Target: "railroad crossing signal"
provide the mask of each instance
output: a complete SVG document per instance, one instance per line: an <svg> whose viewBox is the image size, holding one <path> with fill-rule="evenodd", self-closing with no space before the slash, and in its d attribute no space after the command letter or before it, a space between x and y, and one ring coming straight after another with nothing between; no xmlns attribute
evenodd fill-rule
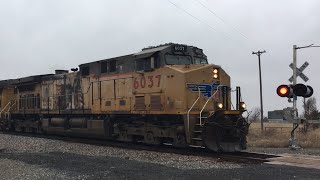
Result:
<svg viewBox="0 0 320 180"><path fill-rule="evenodd" d="M307 62L306 62L299 68L296 68L297 76L300 76L302 80L303 79L306 83L309 79L302 71L310 64ZM292 70L293 68L293 64L292 62L289 66ZM291 82L293 82L293 76L291 76L289 80Z"/></svg>
<svg viewBox="0 0 320 180"><path fill-rule="evenodd" d="M277 90L277 94L281 97L293 98L295 94L295 96L301 96L305 98L308 98L312 96L313 94L313 88L310 86L302 84L297 84L295 85L282 85L278 86Z"/></svg>

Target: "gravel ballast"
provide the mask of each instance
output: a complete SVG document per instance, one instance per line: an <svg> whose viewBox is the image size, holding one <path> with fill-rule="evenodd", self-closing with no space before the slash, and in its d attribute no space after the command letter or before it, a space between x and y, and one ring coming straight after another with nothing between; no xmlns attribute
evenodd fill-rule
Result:
<svg viewBox="0 0 320 180"><path fill-rule="evenodd" d="M46 179L149 179L179 179L183 180L188 179L285 179L318 179L320 173L318 170L277 165L259 164L242 164L230 162L225 162L218 158L162 152L107 146L89 144L58 140L39 137L34 137L6 134L0 134L0 179L12 180L19 179L35 180Z"/></svg>
<svg viewBox="0 0 320 180"><path fill-rule="evenodd" d="M126 149L114 147L102 146L80 143L42 138L21 136L16 135L4 134L0 134L0 148L4 152L8 153L12 152L19 153L48 153L53 152L70 153L88 156L115 157L124 159L158 164L163 165L169 167L173 167L181 169L202 169L221 168L225 169L236 168L240 168L240 165L226 162L219 162L220 159L197 156L182 155L178 154L170 153L158 152L143 150Z"/></svg>

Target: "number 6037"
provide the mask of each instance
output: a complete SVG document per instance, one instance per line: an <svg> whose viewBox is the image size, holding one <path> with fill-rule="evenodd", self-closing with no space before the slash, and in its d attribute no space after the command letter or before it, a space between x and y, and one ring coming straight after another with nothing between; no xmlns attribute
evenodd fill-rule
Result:
<svg viewBox="0 0 320 180"><path fill-rule="evenodd" d="M160 87L161 77L161 75L153 75L155 76L151 75L153 76L142 76L138 78L134 78L134 82L133 85L135 89L142 88L146 88L146 87L150 88L155 87Z"/></svg>

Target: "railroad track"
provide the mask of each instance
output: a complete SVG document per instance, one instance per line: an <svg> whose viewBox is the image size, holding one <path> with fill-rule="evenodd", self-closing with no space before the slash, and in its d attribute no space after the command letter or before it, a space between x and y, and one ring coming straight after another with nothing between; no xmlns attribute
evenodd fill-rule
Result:
<svg viewBox="0 0 320 180"><path fill-rule="evenodd" d="M192 147L179 148L168 145L160 145L156 146L139 143L128 143L116 141L93 139L79 138L62 136L52 135L33 134L29 133L5 132L11 135L32 137L41 138L64 141L72 143L80 143L93 145L98 146L105 146L125 149L132 150L145 151L167 153L172 153L180 155L193 156L198 156L210 158L217 160L221 162L233 162L247 164L261 164L263 163L277 165L283 165L299 167L307 168L320 169L320 157L303 155L286 154L278 155L248 152L224 153L218 153L210 151L206 149L200 148L190 148Z"/></svg>
<svg viewBox="0 0 320 180"><path fill-rule="evenodd" d="M8 134L17 136L21 136L41 138L64 141L74 143L80 143L93 145L100 146L106 146L131 150L151 151L156 152L168 153L172 153L182 155L195 156L199 156L218 159L220 161L224 161L244 163L261 163L268 162L268 159L277 157L279 156L266 154L245 152L227 153L219 153L213 152L207 149L201 148L188 147L180 148L174 147L169 144L165 145L149 145L141 143L128 143L116 141L108 140L81 138L64 136L54 135L47 135L27 133L7 132L3 132L4 134Z"/></svg>

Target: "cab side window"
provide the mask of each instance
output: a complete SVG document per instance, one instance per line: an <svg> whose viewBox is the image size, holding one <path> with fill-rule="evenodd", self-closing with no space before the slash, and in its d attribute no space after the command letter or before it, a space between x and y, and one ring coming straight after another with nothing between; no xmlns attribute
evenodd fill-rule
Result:
<svg viewBox="0 0 320 180"><path fill-rule="evenodd" d="M100 70L101 74L109 72L108 71L108 63L109 62L105 61L101 63Z"/></svg>
<svg viewBox="0 0 320 180"><path fill-rule="evenodd" d="M136 71L151 70L151 59L149 58L146 58L142 59L138 59L134 62L137 62L135 63L136 67L136 69L135 67Z"/></svg>
<svg viewBox="0 0 320 180"><path fill-rule="evenodd" d="M89 66L84 66L86 67L83 67L80 69L82 77L83 76L88 76L90 72Z"/></svg>
<svg viewBox="0 0 320 180"><path fill-rule="evenodd" d="M159 68L160 66L160 55L158 54L157 53L154 57L154 68Z"/></svg>
<svg viewBox="0 0 320 180"><path fill-rule="evenodd" d="M110 67L110 73L116 72L117 71L117 67L116 63L117 65L116 60L112 60L108 62L111 63L108 65L110 65L109 69Z"/></svg>

